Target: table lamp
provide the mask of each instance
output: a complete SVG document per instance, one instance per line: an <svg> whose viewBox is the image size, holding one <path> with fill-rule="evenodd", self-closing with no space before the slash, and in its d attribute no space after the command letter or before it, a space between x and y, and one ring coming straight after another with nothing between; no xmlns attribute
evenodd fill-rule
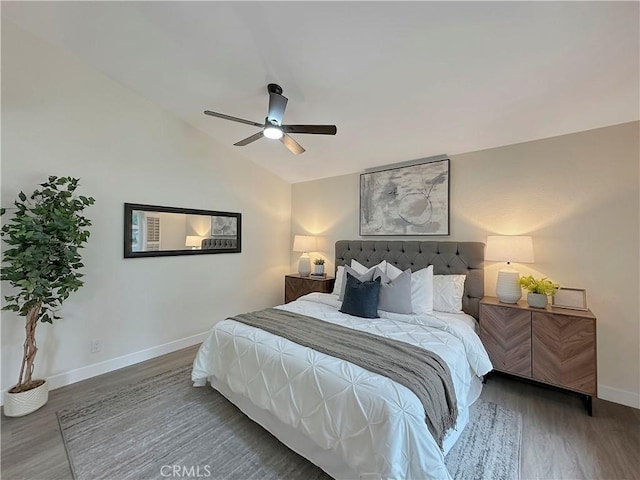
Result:
<svg viewBox="0 0 640 480"><path fill-rule="evenodd" d="M294 235L293 251L298 252L303 252L299 260L298 268L298 272L301 277L309 276L311 269L310 259L307 252L315 251L317 247L317 240L315 236Z"/></svg>
<svg viewBox="0 0 640 480"><path fill-rule="evenodd" d="M534 263L532 236L488 236L485 255L485 260L492 261L507 262L507 268L501 269L498 273L496 288L496 294L500 302L504 303L515 304L522 297L522 289L519 283L519 273L510 267L510 262L525 263Z"/></svg>
<svg viewBox="0 0 640 480"><path fill-rule="evenodd" d="M204 237L199 236L195 236L189 235L190 236L186 236L185 245L187 247L191 247L192 250L200 249L202 242L202 241Z"/></svg>

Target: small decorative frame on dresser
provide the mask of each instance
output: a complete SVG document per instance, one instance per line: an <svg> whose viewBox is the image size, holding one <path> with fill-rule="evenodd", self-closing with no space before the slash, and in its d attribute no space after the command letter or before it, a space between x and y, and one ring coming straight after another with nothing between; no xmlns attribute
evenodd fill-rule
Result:
<svg viewBox="0 0 640 480"><path fill-rule="evenodd" d="M560 287L552 298L552 306L559 308L565 308L569 309L587 311L587 307L586 290L584 289Z"/></svg>
<svg viewBox="0 0 640 480"><path fill-rule="evenodd" d="M589 415L592 415L592 397L597 395L596 317L589 311L564 310L552 307L540 308L529 307L526 303L521 301L516 304L504 304L494 297L484 297L480 302L479 322L480 326L480 337L496 371L582 394Z"/></svg>

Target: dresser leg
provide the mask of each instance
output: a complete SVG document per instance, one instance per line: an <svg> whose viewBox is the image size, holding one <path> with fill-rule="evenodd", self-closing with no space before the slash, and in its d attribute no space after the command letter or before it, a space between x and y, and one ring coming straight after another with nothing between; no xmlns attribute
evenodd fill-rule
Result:
<svg viewBox="0 0 640 480"><path fill-rule="evenodd" d="M583 399L585 406L586 409L589 416L592 416L592 396L588 395L584 395Z"/></svg>

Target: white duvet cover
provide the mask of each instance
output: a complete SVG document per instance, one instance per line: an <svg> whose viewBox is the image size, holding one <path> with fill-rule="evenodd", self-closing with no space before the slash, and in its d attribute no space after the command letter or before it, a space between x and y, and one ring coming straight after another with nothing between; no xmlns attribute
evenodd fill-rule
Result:
<svg viewBox="0 0 640 480"><path fill-rule="evenodd" d="M269 333L232 320L223 320L215 325L196 356L192 376L195 385L204 385L208 379L249 415L277 435L266 423L281 423L289 438L281 438L285 444L313 461L315 455L305 455L303 444L311 445L324 457L337 459L319 465L335 478L355 475L361 478L407 479L450 479L444 463L444 455L426 427L422 404L411 390L385 377L368 371L354 364L324 354ZM456 392L461 430L467 422L469 393L473 380L491 370L491 363L474 329L475 321L467 315L439 313L417 316L390 314L378 319L365 319L339 313L340 303L335 295L312 293L279 308L420 346L437 354L448 364ZM293 443L294 434L300 438L300 446Z"/></svg>

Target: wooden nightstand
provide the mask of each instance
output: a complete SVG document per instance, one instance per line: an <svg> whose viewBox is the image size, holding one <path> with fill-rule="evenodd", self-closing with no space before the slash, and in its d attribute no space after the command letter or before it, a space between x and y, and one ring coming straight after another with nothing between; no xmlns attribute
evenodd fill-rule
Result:
<svg viewBox="0 0 640 480"><path fill-rule="evenodd" d="M529 307L524 300L514 304L500 303L496 297L484 297L480 303L480 337L489 355L495 370L575 392L584 396L588 413L592 416L592 397L597 395L596 317L591 312L556 308L549 306L543 309Z"/></svg>
<svg viewBox="0 0 640 480"><path fill-rule="evenodd" d="M291 302L304 295L312 292L331 293L334 287L335 278L331 277L314 277L312 276L302 277L298 274L290 274L285 276L285 303Z"/></svg>

